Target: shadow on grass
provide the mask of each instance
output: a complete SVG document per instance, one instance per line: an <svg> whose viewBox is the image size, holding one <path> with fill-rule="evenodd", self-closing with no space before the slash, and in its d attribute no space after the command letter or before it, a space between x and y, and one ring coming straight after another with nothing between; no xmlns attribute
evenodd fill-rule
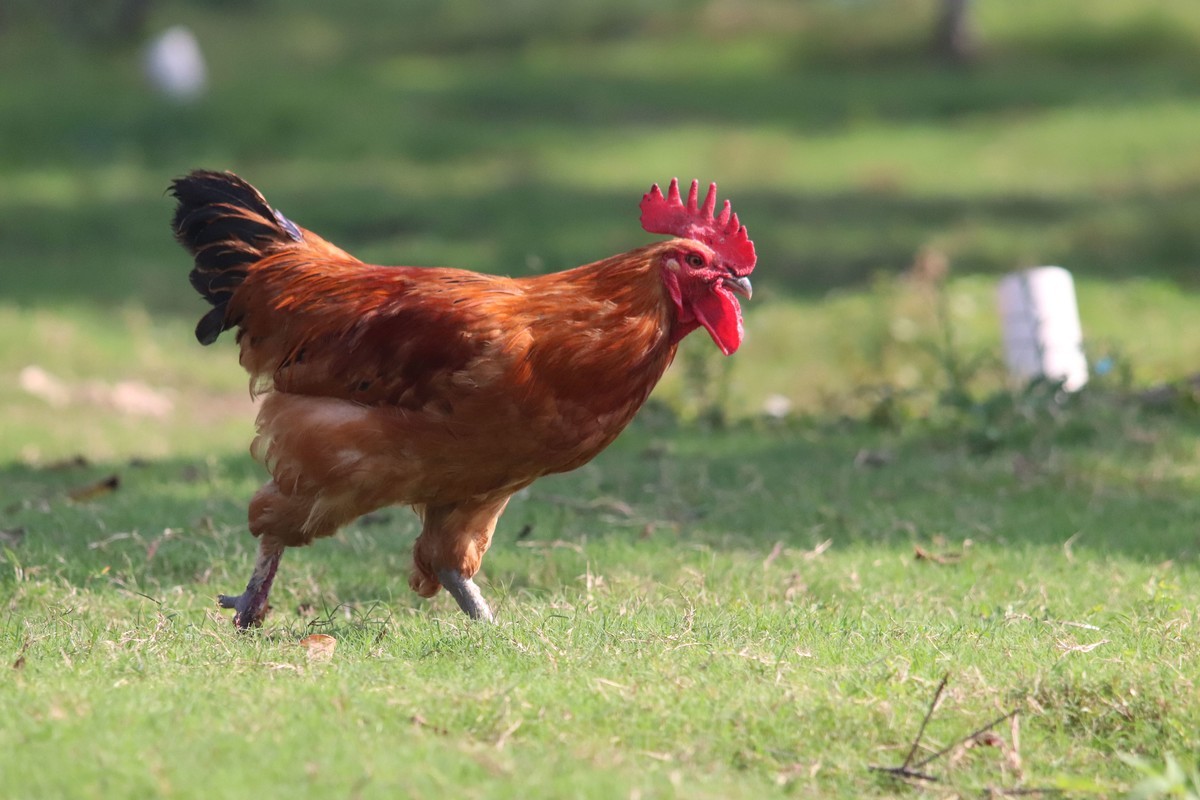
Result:
<svg viewBox="0 0 1200 800"><path fill-rule="evenodd" d="M637 425L594 463L572 474L544 478L513 503L502 520L489 561L492 579L518 589L532 582L552 582L544 554L557 547L588 546L590 559L628 560L622 571L663 568L695 548L766 555L777 542L803 551L831 539L836 547L862 547L906 555L940 540L956 547L967 539L987 548L1071 548L1082 557L1123 557L1146 562L1193 562L1197 554L1195 492L1181 481L1144 475L1155 455L1143 445L1131 444L1121 433L1041 454L1001 451L986 458L970 456L952 442L922 438L894 442L882 467L861 466L863 448L880 448L880 433L864 428L737 429L714 434L691 429L660 431ZM0 468L0 530L5 538L1 585L32 576L57 579L82 588L107 586L159 598L169 591L212 593L239 590L248 576L256 545L245 529L245 504L263 476L248 459L229 457L206 463L179 461L37 469L11 464ZM400 508L381 511L286 559L282 580L316 609L346 602L419 602L407 589L410 545L419 528L414 515ZM115 473L120 488L73 502L69 494Z"/></svg>

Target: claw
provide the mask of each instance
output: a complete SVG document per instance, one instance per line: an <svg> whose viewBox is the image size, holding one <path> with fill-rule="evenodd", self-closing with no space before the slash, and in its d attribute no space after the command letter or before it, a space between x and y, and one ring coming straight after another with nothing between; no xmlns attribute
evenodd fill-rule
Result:
<svg viewBox="0 0 1200 800"><path fill-rule="evenodd" d="M494 623L495 619L488 605L484 599L478 587L471 578L464 577L457 569L447 569L437 572L438 578L442 585L456 601L460 607L470 618L487 622Z"/></svg>

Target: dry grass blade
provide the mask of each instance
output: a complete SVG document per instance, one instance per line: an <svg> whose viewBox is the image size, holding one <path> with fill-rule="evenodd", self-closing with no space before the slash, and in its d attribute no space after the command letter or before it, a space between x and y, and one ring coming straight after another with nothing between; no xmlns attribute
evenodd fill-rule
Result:
<svg viewBox="0 0 1200 800"><path fill-rule="evenodd" d="M68 492L68 497L75 502L85 502L115 491L120 485L120 478L118 474L113 474L91 483L74 488Z"/></svg>
<svg viewBox="0 0 1200 800"><path fill-rule="evenodd" d="M25 666L26 661L25 654L30 644L30 641L27 637L23 642L21 647L12 665L12 669L19 671Z"/></svg>
<svg viewBox="0 0 1200 800"><path fill-rule="evenodd" d="M926 550L918 545L914 545L914 555L917 560L924 560L943 565L948 565L957 563L961 558L961 554L955 553L949 553L941 554Z"/></svg>
<svg viewBox="0 0 1200 800"><path fill-rule="evenodd" d="M411 716L411 720L412 724L419 728L427 729L438 735L447 736L448 732L446 728L432 724L422 715L418 713Z"/></svg>
<svg viewBox="0 0 1200 800"><path fill-rule="evenodd" d="M615 514L622 517L630 518L635 516L635 512L631 505L620 499L609 497L600 497L588 500L555 495L548 495L541 498L542 500L551 504L565 507L584 512L606 512Z"/></svg>

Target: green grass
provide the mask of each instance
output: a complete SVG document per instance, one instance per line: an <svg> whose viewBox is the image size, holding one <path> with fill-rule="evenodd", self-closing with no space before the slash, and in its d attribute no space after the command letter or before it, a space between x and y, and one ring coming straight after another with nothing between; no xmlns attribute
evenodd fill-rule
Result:
<svg viewBox="0 0 1200 800"><path fill-rule="evenodd" d="M635 205L647 185L674 175L717 179L750 225L761 255L761 283L809 297L905 268L921 246L939 246L965 271L995 273L1023 263L1060 263L1086 276L1154 276L1194 287L1200 157L1192 145L1198 118L1200 12L1187 2L1159 3L1154 11L1133 3L981 4L981 27L991 33L989 56L971 71L951 71L918 56L931 2L891 0L838 11L833 3L765 4L760 18L682 2L645 17L620 3L604 19L563 27L553 14L538 24L429 9L409 17L380 4L356 3L335 18L308 4L290 4L284 14L267 2L236 13L169 4L154 21L193 23L212 62L213 90L200 104L181 108L146 94L134 50L80 51L46 35L7 36L0 66L23 78L0 86L0 235L7 267L0 276L0 292L20 302L123 302L132 294L157 311L192 311L191 298L177 287L178 254L162 230L171 205L162 192L170 178L198 165L237 169L290 215L364 257L384 262L447 263L512 274L570 266L641 243ZM102 279L78 282L80 258Z"/></svg>
<svg viewBox="0 0 1200 800"><path fill-rule="evenodd" d="M472 796L659 794L733 798L785 792L859 797L898 790L867 768L900 764L941 675L952 678L928 734L928 750L949 744L1007 710L1021 707L1018 772L1000 749L983 748L928 767L955 791L975 795L986 787L1085 787L1112 794L1131 776L1118 754L1192 753L1200 745L1196 632L1197 427L1148 417L1125 422L1102 405L1094 411L1113 424L1084 445L1049 445L977 458L936 439L886 436L862 427L732 431L706 435L640 426L589 468L541 482L510 508L486 567L486 592L497 602L501 623L495 629L469 624L444 596L426 604L409 594L404 578L416 521L400 510L354 525L332 541L287 555L274 596L275 610L262 633L237 635L210 599L246 580L252 553L241 506L257 480L246 458L5 470L2 497L9 524L25 529L22 543L5 551L3 651L14 667L0 692L12 723L0 735L6 779L28 796L284 792L406 794L458 789ZM336 636L338 649L328 663L310 663L298 639L312 630ZM63 493L112 471L123 479L115 493L71 503ZM860 447L886 448L892 460L880 469L855 465ZM71 766L49 771L43 765L66 752Z"/></svg>
<svg viewBox="0 0 1200 800"><path fill-rule="evenodd" d="M191 23L211 57L214 91L195 107L175 107L144 92L135 49L65 40L33 3L13 6L1 42L0 128L0 713L0 776L12 797L366 796L567 797L984 796L988 791L1062 789L1072 796L1122 796L1147 774L1187 771L1200 751L1197 554L1200 430L1193 390L1152 410L1140 390L1194 373L1200 339L1191 335L1200 252L1199 7L1191 0L1012 0L976 3L986 52L971 70L951 71L925 56L931 1L657 4L349 2L335 16L318 3L252 3L160 3L152 24ZM589 467L537 483L506 512L481 582L501 617L495 628L469 624L446 597L418 600L405 583L416 519L402 508L380 513L284 560L267 627L238 636L211 598L244 585L254 557L244 506L263 476L246 454L255 414L231 342L201 349L191 338L200 303L185 282L186 258L168 236L166 182L195 165L239 170L293 218L367 259L525 273L570 266L643 243L635 203L650 183L674 176L717 179L748 225L761 254L743 350L726 361L698 334L633 428ZM992 294L998 272L1052 262L1074 271L1090 358L1115 365L1075 402L1006 391ZM902 764L940 679L950 679L920 751L929 755L1017 707L1019 727L997 726L992 746L956 747L926 767L940 782L904 787L869 767ZM949 280L932 286L906 272L922 249L950 257ZM313 631L337 638L332 660L312 660L299 640ZM794 405L787 420L770 422L760 412L775 393ZM118 489L72 500L95 481L117 476Z"/></svg>

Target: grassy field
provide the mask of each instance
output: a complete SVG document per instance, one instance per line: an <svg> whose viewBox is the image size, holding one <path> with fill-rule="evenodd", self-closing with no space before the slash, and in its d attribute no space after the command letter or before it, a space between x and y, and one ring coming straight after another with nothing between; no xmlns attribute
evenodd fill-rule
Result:
<svg viewBox="0 0 1200 800"><path fill-rule="evenodd" d="M19 3L0 35L0 111L0 713L0 774L11 797L433 796L497 797L1046 796L1200 796L1200 781L1167 770L1170 757L1190 767L1200 753L1199 404L1183 381L1200 364L1200 336L1191 336L1200 252L1200 7L1189 0L1012 0L977 3L985 53L970 70L952 71L924 54L932 2L668 2L649 13L638 3L344 3L336 16L318 3L252 3L162 3L153 24L190 23L209 54L214 87L197 105L177 107L144 90L135 48L64 39L51 16ZM471 626L445 596L421 602L405 584L416 519L402 508L380 513L284 560L266 628L238 636L211 598L244 585L253 559L244 506L263 476L246 454L254 413L231 343L200 349L190 334L201 305L186 283L187 259L168 236L166 182L195 165L236 169L292 217L364 258L522 274L575 265L643 243L635 205L648 184L675 176L717 180L751 230L760 254L744 349L725 361L698 335L631 430L589 467L537 483L506 512L481 581L501 624ZM1011 268L1052 262L1075 272L1090 357L1108 368L1079 398L1009 390L999 364L994 279ZM903 780L874 768L903 765L944 675L948 683L912 761L937 781ZM925 253L950 260L944 282L910 269ZM1145 388L1164 380L1183 387L1151 403ZM302 644L314 632L335 638L333 654ZM782 420L762 414L782 397L792 408Z"/></svg>
<svg viewBox="0 0 1200 800"><path fill-rule="evenodd" d="M708 434L642 422L602 458L577 473L540 482L508 512L485 570L485 592L498 603L499 626L470 625L445 597L420 603L403 581L416 521L404 510L378 515L284 561L271 620L261 634L237 636L210 598L243 584L252 558L242 504L259 478L243 456L3 469L6 613L0 631L12 668L0 691L11 722L0 733L6 782L23 796L247 796L255 793L381 796L457 792L472 796L858 796L899 793L900 785L868 768L901 764L942 675L951 677L920 752L929 755L1011 710L1021 710L986 746L958 748L926 767L929 796L978 796L988 789L1062 789L1085 796L1117 796L1133 777L1119 754L1191 756L1200 744L1200 641L1196 633L1197 425L1127 412L1093 397L1086 417L1103 430L1040 426L1028 445L974 457L944 437L888 435L861 425L761 429L748 425ZM313 631L337 639L331 660L315 660L299 641ZM68 499L113 474L120 488L78 501Z"/></svg>

